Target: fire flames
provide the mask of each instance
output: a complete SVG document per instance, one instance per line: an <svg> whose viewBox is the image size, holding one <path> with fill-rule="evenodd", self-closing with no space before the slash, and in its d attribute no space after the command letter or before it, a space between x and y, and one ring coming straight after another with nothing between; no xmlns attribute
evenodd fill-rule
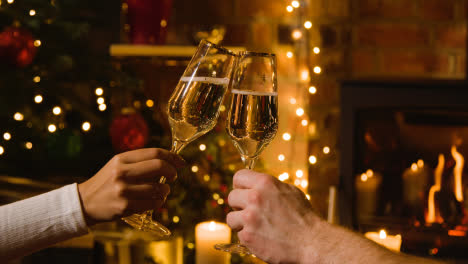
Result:
<svg viewBox="0 0 468 264"><path fill-rule="evenodd" d="M441 223L445 222L440 213L438 208L435 204L435 194L441 191L441 184L443 171L445 164L445 158L443 154L439 154L437 167L435 168L434 175L434 185L430 187L428 198L428 204L426 218L426 224ZM462 174L464 166L464 158L461 153L457 152L457 148L454 144L451 148L451 155L455 161L455 165L453 169L454 181L454 187L453 191L456 199L459 202L463 202L464 198L462 188Z"/></svg>

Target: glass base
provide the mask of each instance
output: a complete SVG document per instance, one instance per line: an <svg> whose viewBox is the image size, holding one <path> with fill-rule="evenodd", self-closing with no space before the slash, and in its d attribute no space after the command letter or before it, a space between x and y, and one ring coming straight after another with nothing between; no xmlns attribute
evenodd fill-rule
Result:
<svg viewBox="0 0 468 264"><path fill-rule="evenodd" d="M171 235L171 231L163 225L158 222L154 221L143 216L138 214L135 214L121 219L125 222L136 229L147 232L160 238L165 238L170 236Z"/></svg>
<svg viewBox="0 0 468 264"><path fill-rule="evenodd" d="M248 248L243 245L239 243L231 243L227 244L215 244L214 248L218 250L227 252L242 255L240 256L250 255L254 256L253 255Z"/></svg>

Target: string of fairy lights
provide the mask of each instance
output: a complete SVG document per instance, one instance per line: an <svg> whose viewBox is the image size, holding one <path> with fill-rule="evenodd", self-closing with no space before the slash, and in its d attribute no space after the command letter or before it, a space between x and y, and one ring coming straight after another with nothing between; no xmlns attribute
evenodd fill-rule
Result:
<svg viewBox="0 0 468 264"><path fill-rule="evenodd" d="M313 134L317 133L317 125L315 121L311 121L304 108L308 105L307 94L312 95L317 95L318 89L311 74L311 70L315 76L321 74L323 69L318 65L310 65L308 58L309 55L315 56L319 55L321 51L320 47L309 45L309 31L313 28L313 23L307 19L307 12L308 0L299 1L295 0L290 2L286 7L286 12L296 17L297 21L291 31L291 38L293 39L295 49L286 51L286 58L291 59L296 58L297 69L299 82L296 86L296 97L289 98L289 102L294 109L293 113L298 117L293 120L298 120L299 124L293 127L296 129L287 128L289 131L285 131L280 135L283 141L290 142L292 150L291 153L295 153L294 149L297 142L291 142L295 136L302 132ZM301 169L288 168L295 173L291 177L289 172L284 172L278 175L278 179L282 181L287 181L292 183L304 191L310 200L310 196L307 193L308 181L305 176L305 172ZM318 153L310 153L308 157L308 162L312 167L318 163ZM332 152L329 146L323 146L322 151L324 155L328 155ZM281 162L286 162L286 156L282 153L278 153L277 159ZM300 127L304 128L299 131Z"/></svg>

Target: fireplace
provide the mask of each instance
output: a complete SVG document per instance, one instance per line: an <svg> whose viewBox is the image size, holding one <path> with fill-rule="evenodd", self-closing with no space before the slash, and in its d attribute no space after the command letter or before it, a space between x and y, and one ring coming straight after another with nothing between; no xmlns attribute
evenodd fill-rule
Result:
<svg viewBox="0 0 468 264"><path fill-rule="evenodd" d="M397 81L343 81L341 88L341 151L340 174L341 179L340 216L340 223L363 233L383 229L389 233L398 234L402 240L401 251L414 254L468 260L468 170L464 159L468 157L468 82L442 80L418 81L403 80Z"/></svg>

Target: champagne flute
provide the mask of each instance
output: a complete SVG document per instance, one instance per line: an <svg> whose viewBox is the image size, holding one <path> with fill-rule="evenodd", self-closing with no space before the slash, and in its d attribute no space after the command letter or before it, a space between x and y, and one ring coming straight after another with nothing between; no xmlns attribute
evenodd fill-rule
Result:
<svg viewBox="0 0 468 264"><path fill-rule="evenodd" d="M237 55L226 49L205 40L201 40L197 50L184 72L170 98L167 110L169 123L171 128L172 138L172 145L171 152L178 153L188 144L211 130L216 124L220 107L229 84L232 71ZM163 225L151 219L153 210L149 210L141 214L136 214L122 219L127 223L137 229L149 232L159 237L165 237L170 236L171 232ZM160 183L165 183L166 179L164 176L160 178Z"/></svg>
<svg viewBox="0 0 468 264"><path fill-rule="evenodd" d="M278 105L276 71L276 55L268 53L259 53L246 51L241 53L238 62L233 74L231 102L227 122L227 131L236 146L247 169L253 169L256 160L266 146L272 141L276 134L278 126ZM248 248L238 243L230 244L216 244L215 248L223 251L245 255L251 254Z"/></svg>

